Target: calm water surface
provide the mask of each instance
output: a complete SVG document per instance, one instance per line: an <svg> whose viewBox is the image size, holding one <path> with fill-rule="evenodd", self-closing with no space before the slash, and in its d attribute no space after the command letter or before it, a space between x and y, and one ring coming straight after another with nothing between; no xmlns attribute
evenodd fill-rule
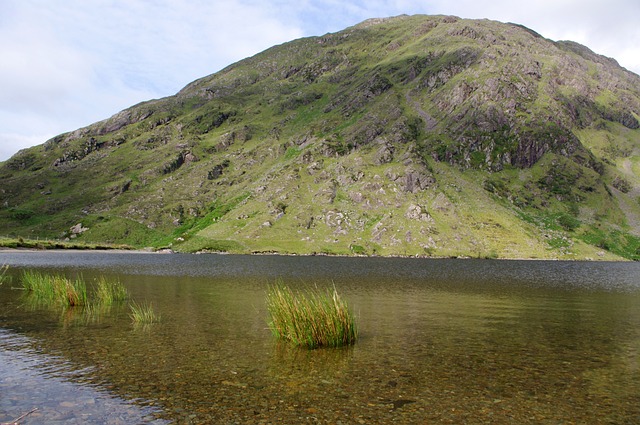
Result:
<svg viewBox="0 0 640 425"><path fill-rule="evenodd" d="M438 423L497 424L539 423L640 424L640 263L603 263L254 256L126 254L89 252L0 252L0 264L9 264L12 281L0 286L0 422L10 421L34 408L39 408L20 423L195 423L356 423ZM361 336L355 347L306 351L276 342L268 331L265 301L267 286L279 279L292 286L335 286L356 312ZM119 305L90 316L78 309L65 311L36 305L16 287L25 269L36 269L92 279L101 275L119 278L136 301L151 301L162 322L144 327L132 326L127 305Z"/></svg>

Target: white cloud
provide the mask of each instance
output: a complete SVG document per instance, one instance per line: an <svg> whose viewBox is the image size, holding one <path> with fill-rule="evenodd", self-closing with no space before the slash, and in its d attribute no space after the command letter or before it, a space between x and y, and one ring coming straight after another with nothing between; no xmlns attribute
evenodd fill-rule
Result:
<svg viewBox="0 0 640 425"><path fill-rule="evenodd" d="M17 20L11 25L3 25L0 29L1 48L3 65L0 69L0 89L3 94L0 98L0 110L29 110L50 111L55 108L54 100L76 90L85 88L87 82L85 76L88 70L80 53L70 48L60 41L52 31L44 26L22 27Z"/></svg>
<svg viewBox="0 0 640 425"><path fill-rule="evenodd" d="M108 117L122 109L144 100L171 95L193 80L214 72L236 61L279 43L300 37L303 33L298 27L279 21L276 10L267 3L248 4L240 0L217 1L197 0L187 2L179 0L150 1L140 0L3 0L0 4L0 56L4 59L0 71L0 128L5 135L0 141L0 161L6 159L28 140L42 143L38 135L69 131Z"/></svg>
<svg viewBox="0 0 640 425"><path fill-rule="evenodd" d="M512 0L355 0L89 0L0 0L0 94L0 162L28 142L43 143L38 137L70 131L108 117L118 111L141 101L173 94L190 82L274 45L300 37L338 31L368 18L410 14L449 14L472 18L485 18L520 23L552 39L571 39L586 45L596 52L613 57L629 69L640 73L640 30L636 22L640 12L640 3L636 0L543 0L520 2Z"/></svg>
<svg viewBox="0 0 640 425"><path fill-rule="evenodd" d="M40 144L54 136L53 134L46 134L27 136L20 134L0 133L0 158L8 159L12 155L21 150L32 146Z"/></svg>
<svg viewBox="0 0 640 425"><path fill-rule="evenodd" d="M598 0L542 0L530 1L496 0L489 1L459 0L452 2L445 0L435 0L430 2L430 13L446 13L468 18L487 18L504 22L512 22L522 24L552 40L571 40L585 45L596 53L615 58L621 65L640 74L640 27L637 23L637 18L640 14L640 3L636 0L609 0L605 2Z"/></svg>

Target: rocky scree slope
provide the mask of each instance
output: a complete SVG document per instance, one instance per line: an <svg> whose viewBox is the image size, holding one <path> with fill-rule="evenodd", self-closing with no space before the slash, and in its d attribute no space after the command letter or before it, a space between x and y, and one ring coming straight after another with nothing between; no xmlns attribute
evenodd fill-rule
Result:
<svg viewBox="0 0 640 425"><path fill-rule="evenodd" d="M84 240L201 251L503 257L507 258L640 258L640 78L615 62L573 42L552 42L525 27L485 20L468 20L447 16L404 16L369 20L340 32L297 40L277 46L192 83L172 97L137 104L104 121L53 138L42 145L22 151L0 165L0 234L59 238L78 237ZM82 233L69 231L81 223Z"/></svg>

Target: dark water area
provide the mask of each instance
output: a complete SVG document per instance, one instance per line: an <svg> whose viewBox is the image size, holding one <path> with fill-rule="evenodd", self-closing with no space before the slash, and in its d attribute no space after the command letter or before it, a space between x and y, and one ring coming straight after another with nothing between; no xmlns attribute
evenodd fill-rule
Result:
<svg viewBox="0 0 640 425"><path fill-rule="evenodd" d="M147 254L96 252L28 252L0 251L0 265L8 263L11 280L0 286L0 422L7 422L34 408L39 408L20 423L112 423L205 423L220 424L301 423L366 424L389 423L423 424L442 423L491 424L539 423L640 424L640 263L519 261ZM360 336L355 346L339 349L302 350L276 341L268 331L265 299L268 286L279 279L293 287L335 287L356 313ZM160 324L133 326L126 303L89 316L77 308L64 310L35 304L18 288L22 271L31 269L82 277L89 282L101 275L119 279L135 301L150 301L161 316Z"/></svg>

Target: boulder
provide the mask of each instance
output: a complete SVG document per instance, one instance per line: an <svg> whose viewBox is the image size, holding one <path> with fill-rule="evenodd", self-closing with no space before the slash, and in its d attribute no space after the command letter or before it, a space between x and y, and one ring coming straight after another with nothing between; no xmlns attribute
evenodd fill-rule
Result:
<svg viewBox="0 0 640 425"><path fill-rule="evenodd" d="M85 227L84 226L83 228L82 223L79 223L69 228L71 234L74 235L78 235L90 229Z"/></svg>

